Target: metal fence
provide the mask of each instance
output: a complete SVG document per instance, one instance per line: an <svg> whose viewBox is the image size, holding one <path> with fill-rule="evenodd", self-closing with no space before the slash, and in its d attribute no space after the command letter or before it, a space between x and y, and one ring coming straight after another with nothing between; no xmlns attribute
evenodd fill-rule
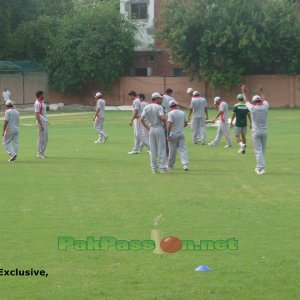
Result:
<svg viewBox="0 0 300 300"><path fill-rule="evenodd" d="M29 61L0 61L0 86L1 96L6 87L11 93L11 99L17 104L30 104L34 103L35 99L35 94L37 90L44 90L47 100L48 84L48 76L47 69L43 66L37 63Z"/></svg>

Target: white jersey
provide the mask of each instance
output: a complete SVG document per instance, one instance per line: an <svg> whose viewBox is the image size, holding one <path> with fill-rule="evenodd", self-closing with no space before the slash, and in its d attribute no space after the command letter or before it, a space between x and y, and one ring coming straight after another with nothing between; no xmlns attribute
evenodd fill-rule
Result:
<svg viewBox="0 0 300 300"><path fill-rule="evenodd" d="M222 113L219 118L220 118L220 122L226 124L227 124L227 122L228 116L227 118L228 112L228 106L226 102L224 101L222 101L219 106L218 108L219 112L223 112Z"/></svg>
<svg viewBox="0 0 300 300"><path fill-rule="evenodd" d="M172 109L174 110L170 110L168 114L168 122L172 122L172 126L170 134L170 137L175 134L183 134L184 132L184 126L186 121L187 123L187 120L184 112L178 109Z"/></svg>
<svg viewBox="0 0 300 300"><path fill-rule="evenodd" d="M251 104L251 103L247 101L246 105L249 110L251 114L252 124L252 131L255 132L267 132L268 129L267 126L268 113L269 105L267 101L259 102L255 104Z"/></svg>
<svg viewBox="0 0 300 300"><path fill-rule="evenodd" d="M194 117L199 118L205 118L206 114L205 113L205 108L207 108L207 100L205 98L199 97L193 97L191 103L191 107L193 110Z"/></svg>
<svg viewBox="0 0 300 300"><path fill-rule="evenodd" d="M149 103L145 101L141 101L141 107L142 111L143 111L145 107L149 105Z"/></svg>
<svg viewBox="0 0 300 300"><path fill-rule="evenodd" d="M10 99L11 94L9 90L4 91L2 94L3 100L5 103L8 99L9 101Z"/></svg>
<svg viewBox="0 0 300 300"><path fill-rule="evenodd" d="M99 108L99 112L97 117L100 118L105 118L105 100L103 99L99 99L97 102L96 107L97 111Z"/></svg>
<svg viewBox="0 0 300 300"><path fill-rule="evenodd" d="M162 106L155 103L151 103L151 104L145 107L143 111L142 115L150 125L150 127L162 127L164 126L163 122L162 121L161 123L160 116L164 116L164 111Z"/></svg>
<svg viewBox="0 0 300 300"><path fill-rule="evenodd" d="M8 122L8 124L6 128L7 131L14 132L18 131L19 127L19 113L16 109L12 108L10 108L5 111L5 113L4 120Z"/></svg>
<svg viewBox="0 0 300 300"><path fill-rule="evenodd" d="M171 96L167 94L164 94L163 96L163 100L162 105L164 109L165 114L167 114L169 111L169 102L173 100L174 100L176 99Z"/></svg>
<svg viewBox="0 0 300 300"><path fill-rule="evenodd" d="M46 105L42 102L41 102L38 100L36 100L34 106L34 111L35 113L39 113L40 117L42 121L46 122L48 121L46 113Z"/></svg>
<svg viewBox="0 0 300 300"><path fill-rule="evenodd" d="M136 98L133 100L132 109L134 112L135 110L138 111L137 117L140 117L142 113L142 109L141 102L139 98Z"/></svg>

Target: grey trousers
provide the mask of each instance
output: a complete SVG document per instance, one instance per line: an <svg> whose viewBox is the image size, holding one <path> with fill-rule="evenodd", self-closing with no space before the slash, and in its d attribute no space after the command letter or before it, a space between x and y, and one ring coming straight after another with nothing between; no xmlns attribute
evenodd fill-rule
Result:
<svg viewBox="0 0 300 300"><path fill-rule="evenodd" d="M214 146L216 146L222 138L223 134L226 139L227 145L230 146L232 145L229 129L227 124L225 123L220 122L218 127L216 137L210 144Z"/></svg>
<svg viewBox="0 0 300 300"><path fill-rule="evenodd" d="M265 157L265 151L267 142L267 138L268 136L267 132L261 133L263 132L252 132L252 137L254 150L256 158L256 166L259 170L264 169L265 169L265 160L264 155Z"/></svg>
<svg viewBox="0 0 300 300"><path fill-rule="evenodd" d="M206 136L206 131L205 118L201 117L193 117L192 126L192 135L193 143L197 143L198 138L199 139L203 142L205 142Z"/></svg>
<svg viewBox="0 0 300 300"><path fill-rule="evenodd" d="M5 149L11 158L12 157L16 154L18 154L18 144L19 136L18 131L11 131L13 132L7 131L3 137L3 141L2 142Z"/></svg>
<svg viewBox="0 0 300 300"><path fill-rule="evenodd" d="M43 122L44 129L42 131L39 124L37 125L38 127L38 135L37 150L37 154L40 155L44 155L45 153L48 141L48 124L47 122Z"/></svg>
<svg viewBox="0 0 300 300"><path fill-rule="evenodd" d="M106 138L107 136L105 132L104 131L104 118L96 118L94 124L95 129L98 134L99 134L99 140L102 140Z"/></svg>
<svg viewBox="0 0 300 300"><path fill-rule="evenodd" d="M165 131L163 127L150 127L149 135L150 149L150 160L152 171L157 171L158 167L158 162L159 160L160 169L166 169L167 167L166 145L166 142Z"/></svg>
<svg viewBox="0 0 300 300"><path fill-rule="evenodd" d="M140 151L141 152L146 144L147 146L150 150L149 141L149 132L143 125L141 126L142 130L141 136L146 140L147 144L143 143L140 143L140 146L138 151Z"/></svg>
<svg viewBox="0 0 300 300"><path fill-rule="evenodd" d="M143 130L143 126L140 119L134 119L133 123L134 127L134 144L133 151L140 151L141 147L142 144L146 145L149 149L149 139L147 139Z"/></svg>
<svg viewBox="0 0 300 300"><path fill-rule="evenodd" d="M188 154L187 151L186 147L184 134L176 134L171 136L172 140L171 142L168 142L169 148L169 158L168 167L172 169L174 167L176 159L177 151L178 150L183 168L188 168L189 164Z"/></svg>

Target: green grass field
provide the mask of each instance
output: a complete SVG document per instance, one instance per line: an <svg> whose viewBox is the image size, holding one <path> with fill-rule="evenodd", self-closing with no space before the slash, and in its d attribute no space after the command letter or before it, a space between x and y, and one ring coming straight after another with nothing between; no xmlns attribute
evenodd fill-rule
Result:
<svg viewBox="0 0 300 300"><path fill-rule="evenodd" d="M37 160L36 155L36 129L33 115L21 114L30 118L21 119L20 134L20 148L17 163L7 163L8 155L2 150L0 165L1 179L1 204L0 217L1 223L0 268L7 270L16 269L44 269L49 277L0 276L0 299L223 299L299 299L299 244L300 239L299 222L299 186L300 170L299 152L300 110L271 110L269 114L269 127L270 131L266 157L267 166L265 175L259 176L254 173L255 161L249 134L247 155L238 155L236 142L232 149L224 149L224 138L217 148L191 144L191 129L185 129L190 162L190 171L184 172L178 159L173 172L169 174L151 174L148 152L131 156L126 153L133 148L133 130L128 125L131 112L107 112L105 127L110 139L106 144L94 145L97 136L92 125L93 112L76 114L50 115L49 142L46 160ZM238 250L182 251L172 254L155 254L151 251L117 250L58 250L58 236L69 236L83 241L88 237L112 236L120 240L147 240L151 238L151 229L159 228L167 236L174 236L187 240L226 240L234 236L238 241ZM213 272L207 273L193 271L199 265L208 265ZM207 128L208 142L215 137L216 128ZM154 227L154 218L163 213L163 222ZM216 112L209 111L209 116L215 116Z"/></svg>

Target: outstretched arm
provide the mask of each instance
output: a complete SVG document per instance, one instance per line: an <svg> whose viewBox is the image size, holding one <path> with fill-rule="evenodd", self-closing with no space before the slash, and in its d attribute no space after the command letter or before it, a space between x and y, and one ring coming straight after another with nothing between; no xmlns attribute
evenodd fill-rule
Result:
<svg viewBox="0 0 300 300"><path fill-rule="evenodd" d="M244 83L241 87L241 89L245 102L248 102L249 101L248 94L248 90L245 84Z"/></svg>
<svg viewBox="0 0 300 300"><path fill-rule="evenodd" d="M260 84L258 84L259 93L263 101L267 100L266 99L265 94L263 92L262 85Z"/></svg>

